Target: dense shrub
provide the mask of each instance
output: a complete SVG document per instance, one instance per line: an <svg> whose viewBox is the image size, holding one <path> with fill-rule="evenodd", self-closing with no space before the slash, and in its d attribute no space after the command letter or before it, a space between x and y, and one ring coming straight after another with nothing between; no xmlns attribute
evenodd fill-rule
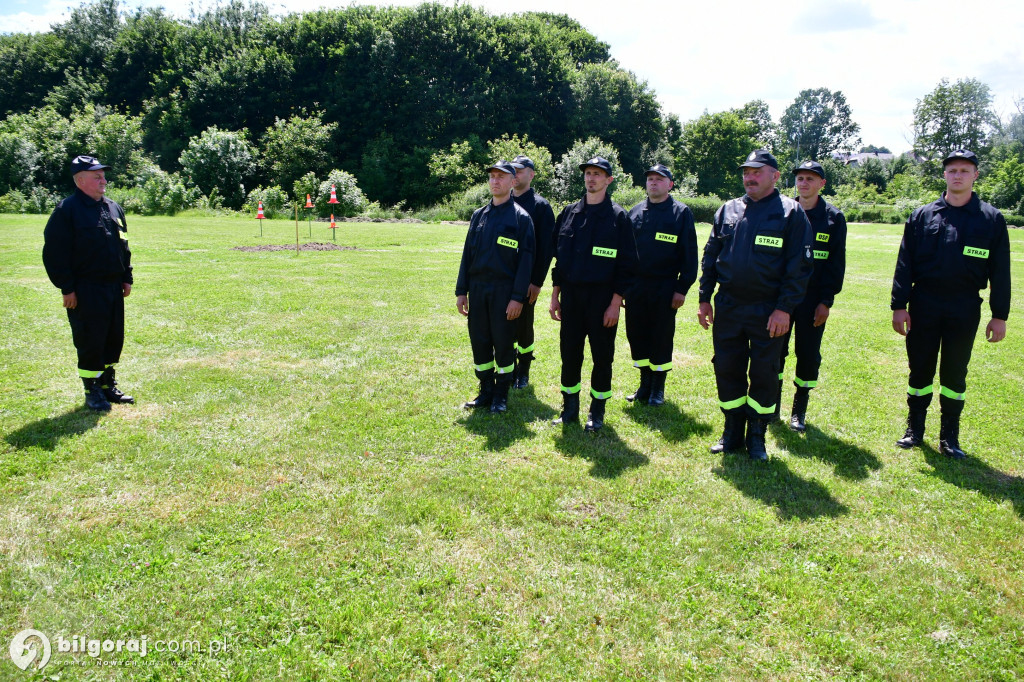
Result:
<svg viewBox="0 0 1024 682"><path fill-rule="evenodd" d="M265 218L272 218L283 217L287 218L291 215L292 207L285 192L277 185L267 188L259 187L251 191L247 198L245 209L251 216L256 216L260 202L262 202Z"/></svg>
<svg viewBox="0 0 1024 682"><path fill-rule="evenodd" d="M1016 214L1003 214L1008 226L1019 227L1024 227L1024 216Z"/></svg>
<svg viewBox="0 0 1024 682"><path fill-rule="evenodd" d="M234 132L221 130L212 125L200 135L191 138L186 149L179 158L183 173L190 185L196 187L208 196L212 196L215 190L227 208L240 209L245 201L244 179L255 170L255 149L247 140L247 131Z"/></svg>
<svg viewBox="0 0 1024 682"><path fill-rule="evenodd" d="M359 214L367 204L367 200L358 186L354 176L340 169L335 169L328 174L327 179L320 184L318 193L314 201L318 215L325 218L330 215L351 217ZM339 204L328 204L332 186L336 187L336 197Z"/></svg>
<svg viewBox="0 0 1024 682"><path fill-rule="evenodd" d="M717 197L706 197L676 197L681 201L687 205L693 213L695 222L702 223L712 223L716 212L725 203Z"/></svg>
<svg viewBox="0 0 1024 682"><path fill-rule="evenodd" d="M151 175L141 187L143 198L143 213L147 215L173 215L192 206L199 196L199 191L195 188L186 188L185 184L177 173L166 173L162 171Z"/></svg>
<svg viewBox="0 0 1024 682"><path fill-rule="evenodd" d="M0 197L0 213L23 213L27 212L28 200L24 193L18 190L11 190Z"/></svg>
<svg viewBox="0 0 1024 682"><path fill-rule="evenodd" d="M584 191L583 172L579 169L579 165L596 156L601 156L610 162L615 176L626 176L619 163L618 151L612 146L593 136L585 141L578 140L563 156L555 167L551 184L551 195L548 199L555 203L563 204L578 201ZM614 193L618 179L608 189Z"/></svg>

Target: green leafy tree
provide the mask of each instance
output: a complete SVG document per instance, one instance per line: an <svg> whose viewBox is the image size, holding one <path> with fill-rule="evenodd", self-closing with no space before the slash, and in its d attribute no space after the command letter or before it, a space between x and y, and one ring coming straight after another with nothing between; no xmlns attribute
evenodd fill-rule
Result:
<svg viewBox="0 0 1024 682"><path fill-rule="evenodd" d="M336 123L324 123L320 112L307 116L294 115L287 120L279 119L267 130L263 138L262 161L270 178L280 187L290 187L300 178L308 172L323 174L329 170L331 165L330 150L331 138L338 127Z"/></svg>
<svg viewBox="0 0 1024 682"><path fill-rule="evenodd" d="M453 143L447 150L439 150L431 155L428 166L431 178L436 185L438 196L444 196L463 192L473 185L478 184L485 175L483 169L488 162L484 146L479 137L473 135L469 140Z"/></svg>
<svg viewBox="0 0 1024 682"><path fill-rule="evenodd" d="M26 192L31 189L35 172L38 166L38 151L32 142L19 135L6 132L0 132L0 194L5 194L11 190L19 190Z"/></svg>
<svg viewBox="0 0 1024 682"><path fill-rule="evenodd" d="M721 112L713 114L704 114L698 118L685 124L682 135L682 152L676 161L675 173L691 173L697 176L697 186L700 194L728 197L742 192L741 176L737 169L738 164L753 150L758 148L760 141L756 138L757 130L756 125L734 112Z"/></svg>
<svg viewBox="0 0 1024 682"><path fill-rule="evenodd" d="M197 187L208 197L216 193L223 198L223 205L236 210L242 207L245 199L245 182L255 169L256 151L247 138L247 131L225 131L211 126L200 135L192 138L180 159L184 175L191 186Z"/></svg>
<svg viewBox="0 0 1024 682"><path fill-rule="evenodd" d="M487 144L487 157L490 162L502 159L511 160L520 155L524 155L530 158L535 164L535 175L531 187L540 194L545 196L549 192L553 169L552 156L548 149L532 142L527 134L522 136L506 134L497 139L490 140Z"/></svg>
<svg viewBox="0 0 1024 682"><path fill-rule="evenodd" d="M828 157L833 151L850 150L857 147L861 142L859 135L860 126L853 121L851 111L845 97L841 91L831 91L826 88L803 89L783 114L779 125L783 140L789 149L789 159L794 166L805 159L821 160Z"/></svg>
<svg viewBox="0 0 1024 682"><path fill-rule="evenodd" d="M961 148L969 149L983 157L988 150L989 143L999 121L992 108L992 98L989 86L971 77L951 84L943 78L935 89L918 101L914 109L914 151L932 161L931 173L937 172L937 163L950 151Z"/></svg>
<svg viewBox="0 0 1024 682"><path fill-rule="evenodd" d="M551 185L552 203L565 203L578 201L585 192L583 173L578 166L596 156L606 158L611 164L616 179L608 189L613 192L615 188L622 180L618 151L611 145L595 137L582 141L577 141L563 156L555 166ZM626 186L632 185L627 176Z"/></svg>
<svg viewBox="0 0 1024 682"><path fill-rule="evenodd" d="M885 164L876 157L867 157L857 166L855 174L855 179L876 187L880 192L884 192L889 178Z"/></svg>
<svg viewBox="0 0 1024 682"><path fill-rule="evenodd" d="M779 128L772 120L768 104L763 100L752 100L739 109L732 109L731 111L754 125L754 136L758 142L758 146L774 153L780 150Z"/></svg>
<svg viewBox="0 0 1024 682"><path fill-rule="evenodd" d="M318 213L322 218L330 215L350 217L357 215L366 207L367 203L365 196L358 186L355 176L342 170L334 169L329 172L326 180L321 183L315 202ZM329 204L332 185L335 189L338 204Z"/></svg>

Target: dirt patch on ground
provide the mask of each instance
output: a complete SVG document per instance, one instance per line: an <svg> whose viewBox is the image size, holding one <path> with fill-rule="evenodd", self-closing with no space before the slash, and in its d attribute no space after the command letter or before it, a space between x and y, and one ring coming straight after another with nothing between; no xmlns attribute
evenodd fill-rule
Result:
<svg viewBox="0 0 1024 682"><path fill-rule="evenodd" d="M360 250L356 247L341 245L335 243L312 242L299 245L299 251L327 251ZM295 251L295 244L289 245L269 245L239 246L233 247L233 250L237 250L245 252L287 251Z"/></svg>

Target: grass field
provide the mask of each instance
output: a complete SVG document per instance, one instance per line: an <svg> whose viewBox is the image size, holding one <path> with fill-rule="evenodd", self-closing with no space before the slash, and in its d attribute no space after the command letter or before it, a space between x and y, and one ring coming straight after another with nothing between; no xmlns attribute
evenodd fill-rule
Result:
<svg viewBox="0 0 1024 682"><path fill-rule="evenodd" d="M937 454L938 409L929 414L926 448L905 453L892 444L904 432L906 372L904 345L890 327L889 290L901 226L852 225L847 280L827 327L820 387L812 393L806 436L773 426L767 464L707 453L721 430L711 365L711 336L696 324L696 290L681 309L665 407L629 407L623 398L637 381L621 328L606 428L596 435L549 425L559 406L557 328L541 306L532 388L512 394L507 415L469 414L459 406L476 392L465 322L455 311L454 285L464 226L342 223L336 240L353 251L240 253L234 245L294 244L294 223L269 223L223 218L129 218L137 282L128 301L127 342L118 377L139 403L98 416L84 409L66 317L40 263L44 216L1 216L0 229L0 679L378 680L383 679L735 680L936 679L1018 680L1024 677L1024 371L1024 232L1012 231L1015 298L1006 342L974 346L961 441L971 458L955 463ZM6 653L11 638L26 627L42 631L54 645L50 664L34 676L15 667ZM59 652L58 637L104 640L148 638L149 654ZM158 642L198 642L205 651L155 651ZM312 239L331 240L322 226Z"/></svg>

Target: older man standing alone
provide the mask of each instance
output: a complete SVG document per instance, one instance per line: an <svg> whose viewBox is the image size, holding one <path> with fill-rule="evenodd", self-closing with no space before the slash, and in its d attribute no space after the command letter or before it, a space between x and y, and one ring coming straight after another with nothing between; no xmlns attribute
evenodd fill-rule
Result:
<svg viewBox="0 0 1024 682"><path fill-rule="evenodd" d="M781 195L775 187L780 175L776 158L766 150L755 150L740 167L746 194L723 205L717 212L703 256L699 292L698 322L706 329L713 324L714 365L720 406L726 418L722 437L711 449L712 454L735 449L745 444L750 457L761 461L768 458L765 442L766 421L773 414L778 396L778 377L782 342L790 328L791 314L803 299L812 268L811 229L804 211L795 200ZM714 309L710 300L717 285Z"/></svg>
<svg viewBox="0 0 1024 682"><path fill-rule="evenodd" d="M131 294L133 278L125 214L118 204L104 196L107 185L105 171L111 169L93 156L80 155L71 162L71 171L76 187L74 194L61 201L50 216L44 231L43 263L50 281L61 291L78 357L78 373L84 383L87 408L99 411L109 411L112 403L134 403L134 399L117 389L114 366L119 361L124 341L124 299Z"/></svg>

